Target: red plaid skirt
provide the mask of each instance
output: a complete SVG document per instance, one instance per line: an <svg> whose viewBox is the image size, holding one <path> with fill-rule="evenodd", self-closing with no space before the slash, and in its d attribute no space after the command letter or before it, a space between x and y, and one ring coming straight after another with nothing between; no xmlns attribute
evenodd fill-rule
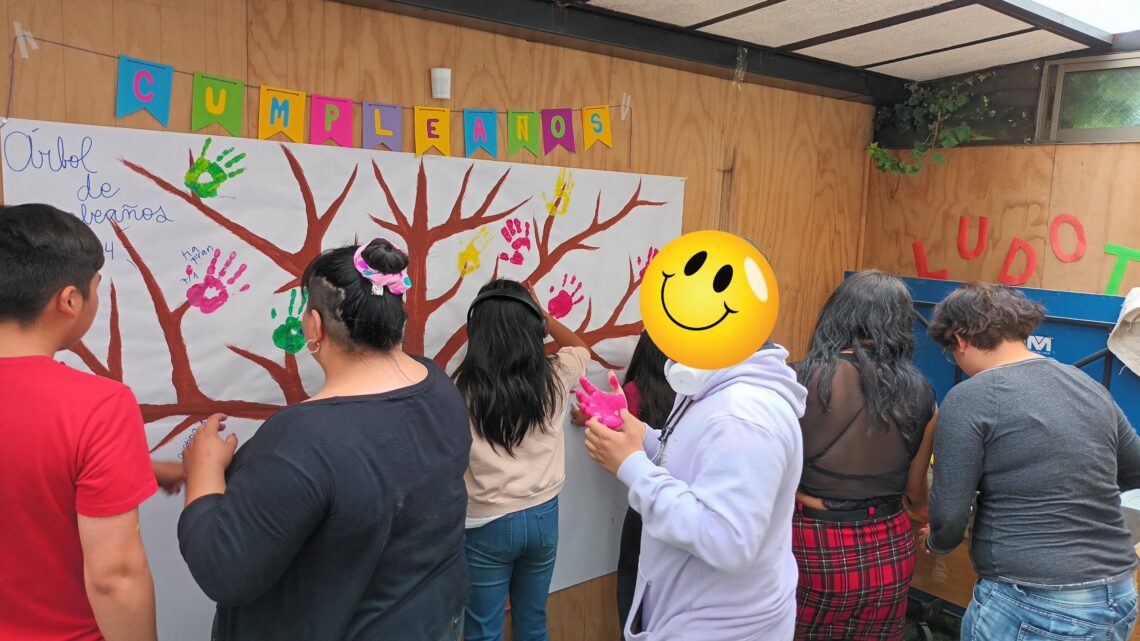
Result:
<svg viewBox="0 0 1140 641"><path fill-rule="evenodd" d="M916 546L909 519L904 510L893 515L856 522L834 523L803 516L798 509L793 520L793 551L799 567L799 582L797 590L797 622L795 640L898 641L903 639L908 590L914 570Z"/></svg>

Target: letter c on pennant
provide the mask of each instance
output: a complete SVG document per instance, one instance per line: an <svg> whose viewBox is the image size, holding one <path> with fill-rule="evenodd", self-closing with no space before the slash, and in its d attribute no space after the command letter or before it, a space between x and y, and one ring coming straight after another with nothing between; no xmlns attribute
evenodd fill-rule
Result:
<svg viewBox="0 0 1140 641"><path fill-rule="evenodd" d="M152 88L154 84L154 79L150 72L144 69L140 69L135 73L133 83L133 88L136 98L143 102L149 102L153 99L154 95L153 91L142 92L141 85L144 79Z"/></svg>

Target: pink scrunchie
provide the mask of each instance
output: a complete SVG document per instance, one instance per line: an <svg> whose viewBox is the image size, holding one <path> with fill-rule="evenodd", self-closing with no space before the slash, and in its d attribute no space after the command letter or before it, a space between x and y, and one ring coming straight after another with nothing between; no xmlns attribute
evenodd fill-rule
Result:
<svg viewBox="0 0 1140 641"><path fill-rule="evenodd" d="M371 268L364 259L362 255L369 242L359 246L354 255L354 266L362 276L372 283L372 294L377 295L382 295L384 286L394 295L401 295L411 288L412 284L406 270L395 274L385 274Z"/></svg>

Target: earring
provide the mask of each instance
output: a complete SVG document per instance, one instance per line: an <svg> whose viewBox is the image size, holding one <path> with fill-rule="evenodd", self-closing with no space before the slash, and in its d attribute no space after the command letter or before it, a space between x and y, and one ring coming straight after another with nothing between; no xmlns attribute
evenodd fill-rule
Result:
<svg viewBox="0 0 1140 641"><path fill-rule="evenodd" d="M308 344L312 341L306 341L305 346L307 351L311 354L315 354L319 352L321 348L321 344L319 342L315 342L315 349L310 348Z"/></svg>

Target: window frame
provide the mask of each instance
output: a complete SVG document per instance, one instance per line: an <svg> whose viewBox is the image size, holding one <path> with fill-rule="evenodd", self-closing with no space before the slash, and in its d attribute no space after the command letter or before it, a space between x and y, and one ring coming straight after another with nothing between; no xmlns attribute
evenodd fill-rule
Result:
<svg viewBox="0 0 1140 641"><path fill-rule="evenodd" d="M1076 128L1058 129L1065 76L1070 73L1101 70L1140 67L1140 50L1115 54L1050 61L1044 65L1037 113L1036 140L1042 143L1112 143L1140 141L1140 127L1092 128Z"/></svg>

